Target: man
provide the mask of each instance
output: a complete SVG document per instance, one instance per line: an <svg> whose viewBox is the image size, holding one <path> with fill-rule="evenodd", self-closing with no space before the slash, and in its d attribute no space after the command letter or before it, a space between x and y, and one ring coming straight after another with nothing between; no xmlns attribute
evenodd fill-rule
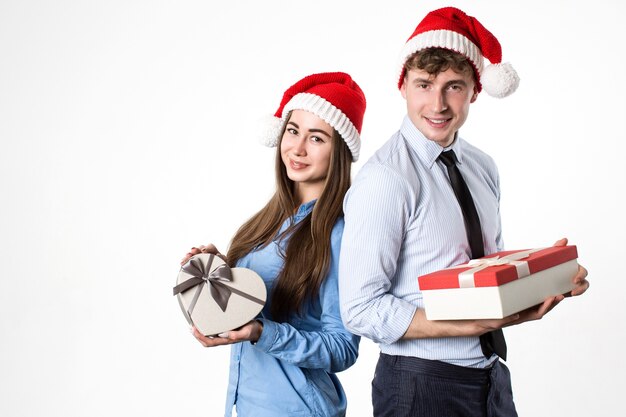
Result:
<svg viewBox="0 0 626 417"><path fill-rule="evenodd" d="M381 353L372 384L372 399L375 416L516 416L508 369L499 359L507 354L501 327L541 318L563 299L562 295L550 297L541 305L500 320L430 321L426 319L417 277L424 274L503 250L499 212L499 180L496 166L490 157L461 138L458 133L468 115L469 108L483 88L491 95L504 98L516 89L519 79L510 65L501 63L501 49L497 39L474 18L455 8L445 8L428 13L404 46L398 87L407 103L407 114L399 131L362 167L344 201L345 224L340 261L339 282L342 317L348 330L379 342ZM454 194L448 169L457 169L469 190L476 219ZM587 289L586 270L581 267L574 279L576 286L571 295L580 295ZM483 69L483 57L493 64ZM557 245L567 244L564 238Z"/></svg>

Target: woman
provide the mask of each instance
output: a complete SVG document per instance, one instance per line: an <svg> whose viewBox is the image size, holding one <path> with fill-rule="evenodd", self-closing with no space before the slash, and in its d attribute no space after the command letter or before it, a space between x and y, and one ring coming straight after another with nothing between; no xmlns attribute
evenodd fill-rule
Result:
<svg viewBox="0 0 626 417"><path fill-rule="evenodd" d="M260 317L237 329L210 339L193 329L194 336L206 347L232 344L230 376L225 415L230 416L234 405L239 417L256 416L344 416L346 408L346 397L335 373L345 370L357 360L359 339L345 330L340 317L337 283L337 265L343 228L342 200L350 184L350 165L359 157L361 124L366 104L363 92L347 73L323 73L306 76L287 90L275 115L277 124L268 144L275 145L277 140L276 167L277 191L267 204L238 230L233 238L226 258L229 265L250 268L262 277L268 289L268 298ZM213 244L192 249L182 261L200 252L218 253Z"/></svg>

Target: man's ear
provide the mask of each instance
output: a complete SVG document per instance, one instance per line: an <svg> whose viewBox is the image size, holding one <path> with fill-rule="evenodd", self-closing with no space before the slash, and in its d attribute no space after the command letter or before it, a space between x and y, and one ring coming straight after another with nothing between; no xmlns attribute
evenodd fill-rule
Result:
<svg viewBox="0 0 626 417"><path fill-rule="evenodd" d="M406 89L407 81L406 76L403 80L403 82L400 88L400 92L401 92L403 98L406 100Z"/></svg>
<svg viewBox="0 0 626 417"><path fill-rule="evenodd" d="M470 101L470 103L474 103L477 99L478 95L478 93L475 88L474 91Z"/></svg>

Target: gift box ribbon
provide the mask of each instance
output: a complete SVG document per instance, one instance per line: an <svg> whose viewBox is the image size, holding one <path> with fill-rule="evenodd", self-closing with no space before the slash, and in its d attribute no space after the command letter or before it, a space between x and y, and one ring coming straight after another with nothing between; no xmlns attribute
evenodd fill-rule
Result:
<svg viewBox="0 0 626 417"><path fill-rule="evenodd" d="M466 264L458 265L448 269L471 267L471 269L464 271L459 274L459 288L475 288L475 281L474 277L477 272L492 266L512 265L516 267L518 279L530 275L530 272L528 262L520 260L527 257L533 253L538 252L546 248L538 248L519 252L500 257L500 256L476 259L473 259Z"/></svg>
<svg viewBox="0 0 626 417"><path fill-rule="evenodd" d="M173 289L173 294L176 295L192 288L197 287L196 291L187 311L190 318L201 292L204 283L209 286L211 296L224 313L226 310L231 294L234 293L260 305L264 305L264 301L244 292L225 284L232 281L232 275L230 267L226 264L222 264L210 271L209 268L213 261L215 255L211 254L206 264L196 257L193 257L180 269L192 276L189 280L177 285Z"/></svg>

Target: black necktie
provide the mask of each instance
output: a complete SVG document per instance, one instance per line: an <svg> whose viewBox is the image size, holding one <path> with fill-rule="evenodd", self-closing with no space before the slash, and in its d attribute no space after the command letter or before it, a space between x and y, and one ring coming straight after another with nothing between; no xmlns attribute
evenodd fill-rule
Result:
<svg viewBox="0 0 626 417"><path fill-rule="evenodd" d="M465 223L467 235L473 259L484 257L484 248L480 220L470 192L456 164L457 161L455 153L451 150L440 154L439 159L443 162L447 169L450 181L456 197L462 211ZM495 352L502 359L506 360L506 344L502 330L498 329L480 336L481 347L484 355L488 358Z"/></svg>

